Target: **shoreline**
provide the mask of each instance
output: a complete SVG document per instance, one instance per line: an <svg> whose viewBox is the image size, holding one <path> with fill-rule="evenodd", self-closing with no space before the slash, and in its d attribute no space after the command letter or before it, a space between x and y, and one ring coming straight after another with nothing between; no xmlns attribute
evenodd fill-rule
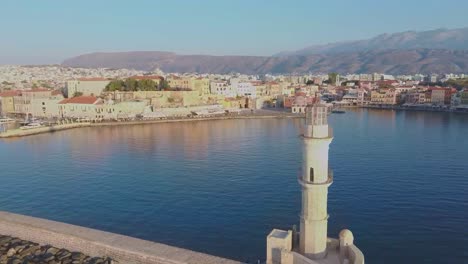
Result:
<svg viewBox="0 0 468 264"><path fill-rule="evenodd" d="M464 110L443 109L418 107L412 107L392 106L360 106L360 108L370 109L389 110L413 111L430 112L454 113L468 114L468 109Z"/></svg>
<svg viewBox="0 0 468 264"><path fill-rule="evenodd" d="M91 127L119 126L140 125L151 124L166 123L189 122L221 120L242 119L273 119L296 118L300 118L303 116L286 112L280 112L274 113L265 113L244 115L222 116L191 118L175 118L152 120L124 121L101 122L93 123L91 122L79 123L61 124L25 130L17 129L13 129L3 133L0 133L0 138L13 138L29 136L47 133L51 133L59 131L72 129L76 128Z"/></svg>

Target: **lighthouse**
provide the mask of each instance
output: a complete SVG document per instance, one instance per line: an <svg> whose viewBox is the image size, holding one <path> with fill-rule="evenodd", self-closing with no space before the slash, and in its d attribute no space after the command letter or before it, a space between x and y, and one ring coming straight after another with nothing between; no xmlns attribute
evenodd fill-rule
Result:
<svg viewBox="0 0 468 264"><path fill-rule="evenodd" d="M365 264L364 255L354 243L354 237L351 231L347 229L340 231L338 239L327 236L328 220L327 202L328 198L328 189L333 181L333 175L329 169L328 160L330 143L333 139L333 133L328 124L328 107L324 104L317 103L307 107L305 111L305 122L301 137L303 145L302 152L302 168L298 180L301 187L302 197L302 207L300 217L300 226L299 235L295 230L285 230L275 229L271 231L267 237L267 253L266 264L302 264L306 263L323 264Z"/></svg>
<svg viewBox="0 0 468 264"><path fill-rule="evenodd" d="M327 243L327 228L328 218L327 205L328 189L333 180L328 166L329 146L333 138L333 134L328 124L328 107L323 104L315 104L306 108L306 113L304 129L302 137L303 143L303 163L301 173L298 180L302 189L302 207L300 221L299 252L303 255L311 259L320 259L326 257Z"/></svg>

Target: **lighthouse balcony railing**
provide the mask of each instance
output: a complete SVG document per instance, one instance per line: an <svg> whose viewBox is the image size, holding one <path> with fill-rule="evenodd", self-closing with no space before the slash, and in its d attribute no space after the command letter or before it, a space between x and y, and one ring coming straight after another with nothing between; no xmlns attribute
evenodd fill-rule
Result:
<svg viewBox="0 0 468 264"><path fill-rule="evenodd" d="M300 171L298 176L298 180L300 184L304 186L309 185L320 185L329 184L333 183L334 175L334 174L333 170L329 169L328 170L328 177L326 181L324 182L320 182L310 181L310 179L306 179L306 177L304 177L304 172Z"/></svg>
<svg viewBox="0 0 468 264"><path fill-rule="evenodd" d="M312 126L306 126L306 130L304 134L302 136L306 138L333 138L334 134L333 129L332 127L328 127L328 132L327 136L322 135L324 134L314 133L314 130Z"/></svg>

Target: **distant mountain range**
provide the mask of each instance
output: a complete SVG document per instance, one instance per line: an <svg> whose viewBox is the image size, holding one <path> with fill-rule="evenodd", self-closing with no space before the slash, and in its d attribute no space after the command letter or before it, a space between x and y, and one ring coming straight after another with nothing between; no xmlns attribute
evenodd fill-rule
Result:
<svg viewBox="0 0 468 264"><path fill-rule="evenodd" d="M468 27L459 29L439 29L419 32L415 31L410 31L391 34L382 34L373 38L365 40L350 41L333 43L322 45L315 45L291 52L282 52L276 55L277 56L305 55L320 54L332 54L348 52L382 51L387 50L401 50L424 49L436 49L459 50L468 50Z"/></svg>
<svg viewBox="0 0 468 264"><path fill-rule="evenodd" d="M310 47L292 52L283 52L271 57L253 56L220 56L198 55L180 55L170 52L148 51L97 53L86 54L65 60L62 65L74 67L84 67L131 68L150 71L159 68L166 72L230 73L235 72L248 74L283 73L306 73L310 72L319 73L335 72L344 73L368 73L379 72L391 74L438 73L468 73L468 28L448 30L443 29L421 32L407 32L391 34L384 34L368 40L351 41Z"/></svg>

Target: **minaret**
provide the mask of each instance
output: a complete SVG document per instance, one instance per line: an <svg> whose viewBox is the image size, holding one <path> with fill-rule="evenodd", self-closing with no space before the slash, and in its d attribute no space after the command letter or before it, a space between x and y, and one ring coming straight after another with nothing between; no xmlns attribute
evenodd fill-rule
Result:
<svg viewBox="0 0 468 264"><path fill-rule="evenodd" d="M313 259L320 259L325 257L327 253L327 225L328 221L327 204L328 188L331 184L333 180L328 167L328 159L329 145L333 138L332 132L329 128L327 119L328 113L328 109L326 105L320 104L314 104L306 108L306 117L303 138L303 164L302 173L299 178L299 182L302 187L302 209L300 223L300 239L299 252L306 257Z"/></svg>

